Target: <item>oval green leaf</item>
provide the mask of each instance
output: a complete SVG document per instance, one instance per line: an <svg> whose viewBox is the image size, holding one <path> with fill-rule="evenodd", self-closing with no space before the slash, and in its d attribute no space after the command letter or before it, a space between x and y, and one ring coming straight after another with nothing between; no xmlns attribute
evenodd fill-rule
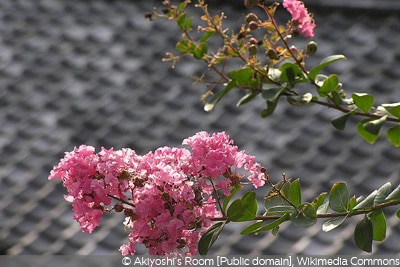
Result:
<svg viewBox="0 0 400 267"><path fill-rule="evenodd" d="M337 212L342 212L347 211L349 196L348 190L347 188L347 184L343 182L338 182L333 185L330 191L329 196L329 205L331 209Z"/></svg>
<svg viewBox="0 0 400 267"><path fill-rule="evenodd" d="M206 233L200 238L198 245L198 251L200 255L206 255L211 247L217 239L219 236L225 224L224 222L220 222L216 223L208 229Z"/></svg>
<svg viewBox="0 0 400 267"><path fill-rule="evenodd" d="M356 225L354 233L354 239L357 246L361 249L367 252L372 252L373 234L373 228L372 223L366 215L360 222Z"/></svg>
<svg viewBox="0 0 400 267"><path fill-rule="evenodd" d="M366 113L370 110L374 103L374 96L364 93L353 93L352 96L354 103L362 112Z"/></svg>

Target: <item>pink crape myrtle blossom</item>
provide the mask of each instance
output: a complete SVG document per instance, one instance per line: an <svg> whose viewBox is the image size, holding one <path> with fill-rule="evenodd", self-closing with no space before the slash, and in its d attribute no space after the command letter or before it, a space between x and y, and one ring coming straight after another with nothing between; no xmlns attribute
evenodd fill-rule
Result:
<svg viewBox="0 0 400 267"><path fill-rule="evenodd" d="M264 174L253 156L247 154L243 151L238 151L238 147L233 145L233 140L224 132L212 134L200 132L184 140L182 144L190 146L191 150L185 148L161 147L142 156L129 149L116 150L102 148L98 154L93 147L83 145L66 154L50 173L49 179L60 179L67 190L66 200L72 203L75 220L79 222L82 231L93 232L100 222L104 212L122 212L125 216L125 226L130 229L129 242L119 247L122 255L131 255L136 253L136 244L143 244L151 255L195 255L197 251L197 244L201 237L213 223L213 218L222 217L221 211L217 209L220 189L227 196L233 187L244 182L245 175L255 188L264 185ZM214 198L216 194L218 201Z"/></svg>
<svg viewBox="0 0 400 267"><path fill-rule="evenodd" d="M243 151L238 151L238 147L233 144L233 140L225 132L215 133L211 135L206 132L202 131L184 140L182 144L191 146L192 151L191 166L193 172L199 174L203 177L208 177L212 179L216 179L220 177L225 177L225 180L219 180L217 183L217 188L223 190L225 195L229 195L230 189L236 185L236 183L241 182L241 175L232 172L243 167L243 168L250 173L248 178L256 188L265 184L264 176L260 171L261 167L259 164L254 162L255 157L247 154ZM203 185L205 190L212 191L212 186Z"/></svg>
<svg viewBox="0 0 400 267"><path fill-rule="evenodd" d="M314 29L316 26L313 20L303 2L299 0L283 0L283 4L284 8L286 8L291 15L293 20L296 24L300 32L306 37L313 37L314 35Z"/></svg>

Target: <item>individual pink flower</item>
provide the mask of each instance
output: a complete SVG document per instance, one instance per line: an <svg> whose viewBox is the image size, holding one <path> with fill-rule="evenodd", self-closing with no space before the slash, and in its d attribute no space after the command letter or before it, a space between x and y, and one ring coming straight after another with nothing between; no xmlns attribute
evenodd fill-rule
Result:
<svg viewBox="0 0 400 267"><path fill-rule="evenodd" d="M303 2L299 0L283 0L283 5L288 11L292 16L293 21L296 23L299 30L305 37L313 37L314 35L314 29L316 26L313 20Z"/></svg>

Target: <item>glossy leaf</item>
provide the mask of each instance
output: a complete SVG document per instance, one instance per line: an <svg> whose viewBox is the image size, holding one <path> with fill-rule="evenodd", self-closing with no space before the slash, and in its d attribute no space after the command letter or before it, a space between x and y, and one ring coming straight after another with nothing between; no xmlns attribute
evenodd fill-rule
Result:
<svg viewBox="0 0 400 267"><path fill-rule="evenodd" d="M379 135L381 130L381 128L383 124L386 120L387 119L387 115L384 116L378 119L367 121L367 122L363 124L363 128L370 133L374 135Z"/></svg>
<svg viewBox="0 0 400 267"><path fill-rule="evenodd" d="M374 96L364 93L353 93L352 96L354 103L362 112L367 113L372 107L374 103Z"/></svg>
<svg viewBox="0 0 400 267"><path fill-rule="evenodd" d="M238 107L247 103L251 101L256 96L260 93L259 92L252 90L250 91L238 101L236 106Z"/></svg>
<svg viewBox="0 0 400 267"><path fill-rule="evenodd" d="M305 80L302 78L304 78L303 74L299 67L294 63L286 62L288 63L284 63L279 69L281 72L280 80L283 82L288 82L292 88L293 87L294 87L298 79L299 82Z"/></svg>
<svg viewBox="0 0 400 267"><path fill-rule="evenodd" d="M250 229L253 228L257 225L255 224L251 225L242 231L241 234L257 234L261 232L272 230L277 228L281 224L289 219L289 214L284 214L279 218L267 224L256 229Z"/></svg>
<svg viewBox="0 0 400 267"><path fill-rule="evenodd" d="M236 87L236 82L232 81L230 81L223 90L220 91L211 96L207 101L204 107L205 112L209 112L213 110L215 106L229 91L235 87Z"/></svg>
<svg viewBox="0 0 400 267"><path fill-rule="evenodd" d="M390 182L387 182L379 188L377 189L377 193L375 198L374 200L374 204L380 204L384 203L389 194L392 192L392 186Z"/></svg>
<svg viewBox="0 0 400 267"><path fill-rule="evenodd" d="M278 100L272 101L268 101L268 100L266 101L267 107L267 108L262 110L261 115L262 118L265 118L269 116L273 113L277 106L278 102Z"/></svg>
<svg viewBox="0 0 400 267"><path fill-rule="evenodd" d="M329 205L331 209L337 212L342 212L347 211L349 196L347 187L346 183L342 182L338 182L333 185L330 191L329 196Z"/></svg>
<svg viewBox="0 0 400 267"><path fill-rule="evenodd" d="M398 186L386 197L385 201L387 201L400 200L400 185Z"/></svg>
<svg viewBox="0 0 400 267"><path fill-rule="evenodd" d="M216 223L208 229L206 233L201 237L198 243L198 251L200 255L206 255L211 247L217 239L219 236L225 224L224 222L220 222Z"/></svg>
<svg viewBox="0 0 400 267"><path fill-rule="evenodd" d="M282 87L278 88L268 88L262 89L262 96L265 100L273 102L277 100L285 90L285 88L281 88Z"/></svg>
<svg viewBox="0 0 400 267"><path fill-rule="evenodd" d="M309 226L313 225L317 222L317 218L316 211L310 203L305 203L301 205L300 205L297 210L296 210L292 213L291 220L295 225L300 226Z"/></svg>
<svg viewBox="0 0 400 267"><path fill-rule="evenodd" d="M260 229L264 223L264 221L260 220L262 221L258 221L250 225L241 231L241 234L244 235L254 234L258 234L258 229Z"/></svg>
<svg viewBox="0 0 400 267"><path fill-rule="evenodd" d="M396 147L400 147L400 125L399 125L392 127L388 129L387 134L388 140Z"/></svg>
<svg viewBox="0 0 400 267"><path fill-rule="evenodd" d="M275 214L282 215L280 214L292 213L294 211L294 207L290 205L283 205L279 206L274 206L268 209L267 212L268 215Z"/></svg>
<svg viewBox="0 0 400 267"><path fill-rule="evenodd" d="M333 55L324 59L316 66L311 69L308 75L311 80L313 81L320 72L323 69L327 66L336 61L345 59L347 58L343 55Z"/></svg>
<svg viewBox="0 0 400 267"><path fill-rule="evenodd" d="M383 212L384 211L375 211L377 212L373 212L369 215L372 224L373 230L373 240L377 241L381 241L385 240L386 236L386 232L387 226L386 218Z"/></svg>
<svg viewBox="0 0 400 267"><path fill-rule="evenodd" d="M344 131L343 130L345 129L346 123L348 119L352 114L351 112L337 117L332 120L331 123L336 129Z"/></svg>
<svg viewBox="0 0 400 267"><path fill-rule="evenodd" d="M325 97L330 93L334 91L336 91L340 88L339 85L339 79L337 75L333 74L326 79L324 81L322 85L322 86L317 89L318 92L321 97Z"/></svg>
<svg viewBox="0 0 400 267"><path fill-rule="evenodd" d="M252 192L247 192L241 199L237 199L234 201L232 203L229 207L227 212L227 216L229 220L237 222L253 220L255 217L257 212L258 206L256 198L256 193L251 191Z"/></svg>
<svg viewBox="0 0 400 267"><path fill-rule="evenodd" d="M358 210L367 209L371 208L374 204L375 198L377 194L377 190L375 190L371 193L364 199L355 206L353 210Z"/></svg>
<svg viewBox="0 0 400 267"><path fill-rule="evenodd" d="M383 104L382 106L391 114L397 118L399 118L400 120L400 103L394 103L390 104Z"/></svg>
<svg viewBox="0 0 400 267"><path fill-rule="evenodd" d="M360 121L357 125L357 131L360 136L366 141L371 144L375 143L379 136L379 130L377 134L374 134L370 132L370 131L378 129L378 127L372 127L372 125L368 127L369 129L369 131L368 131L364 128L364 124L369 122L373 120L374 119L367 119Z"/></svg>
<svg viewBox="0 0 400 267"><path fill-rule="evenodd" d="M342 224L347 218L349 216L345 215L347 216L338 217L331 219L327 220L322 226L322 230L325 232L328 232L336 228Z"/></svg>
<svg viewBox="0 0 400 267"><path fill-rule="evenodd" d="M357 246L361 249L367 252L372 252L373 234L373 228L372 223L369 218L366 216L356 225L354 233L354 239Z"/></svg>
<svg viewBox="0 0 400 267"><path fill-rule="evenodd" d="M292 95L287 97L287 101L292 105L297 106L304 106L310 104L313 98L313 95L310 93L306 93L302 95Z"/></svg>

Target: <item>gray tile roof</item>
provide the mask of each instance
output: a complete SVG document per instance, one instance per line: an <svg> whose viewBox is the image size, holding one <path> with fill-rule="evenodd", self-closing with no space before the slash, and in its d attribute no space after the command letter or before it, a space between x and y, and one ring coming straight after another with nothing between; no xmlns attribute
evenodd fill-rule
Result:
<svg viewBox="0 0 400 267"><path fill-rule="evenodd" d="M176 69L171 69L169 64L160 61L166 51L173 50L178 33L172 24L161 22L149 23L142 15L151 8L152 1L77 1L43 0L33 1L1 0L0 5L0 135L0 253L12 254L118 254L118 248L126 239L121 217L106 215L101 226L92 235L81 233L77 223L73 221L71 207L63 198L64 190L61 184L47 179L50 170L67 151L80 144L118 148L129 147L142 154L163 145L179 146L182 140L200 130L228 132L240 147L257 156L259 161L266 165L272 178L278 180L284 171L288 176L301 177L306 198L312 198L316 192L328 190L333 182L340 180L346 181L353 193L365 195L387 181L398 184L400 180L399 164L400 152L383 139L371 147L354 134L355 121L350 121L346 131L340 132L330 127L330 119L338 113L318 107L293 109L284 103L279 105L275 115L264 121L259 115L263 105L262 101L237 109L232 103L241 96L233 94L226 99L210 114L204 112L199 97L204 92L201 85L193 85L189 77L202 71L201 67L189 60L180 61ZM394 1L369 1L375 5L370 8L382 6L381 14L357 9L310 6L318 25L315 39L320 46L315 62L330 54L343 53L349 60L334 64L327 70L340 74L346 90L379 93L378 103L395 101L400 98L400 17ZM355 220L351 220L339 229L325 234L320 231L321 224L308 228L284 227L277 237L267 234L254 237L238 235L242 225L229 224L212 250L212 254L362 254L355 247L352 238ZM388 239L373 249L375 254L400 254L400 229L398 220L392 213L388 218ZM241 9L229 9L232 18L243 15ZM393 13L382 7L386 3L391 3ZM145 249L139 248L137 253L145 253Z"/></svg>

